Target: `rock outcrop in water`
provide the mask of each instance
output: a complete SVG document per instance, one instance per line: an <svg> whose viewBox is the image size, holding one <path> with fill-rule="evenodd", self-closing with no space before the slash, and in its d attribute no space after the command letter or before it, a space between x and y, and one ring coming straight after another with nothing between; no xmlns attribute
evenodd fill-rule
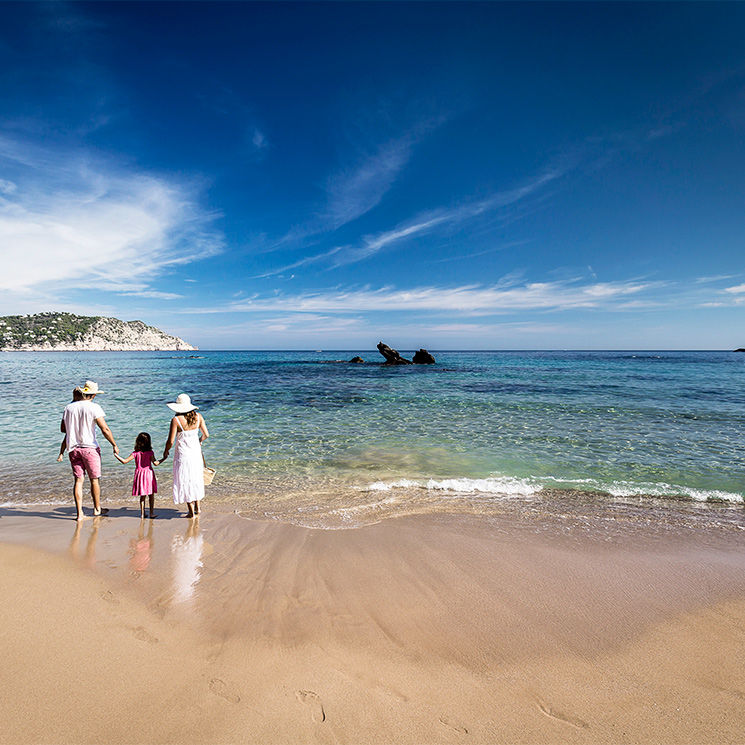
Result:
<svg viewBox="0 0 745 745"><path fill-rule="evenodd" d="M180 338L169 335L140 321L125 322L115 318L78 316L74 314L50 312L23 316L7 316L0 318L0 350L7 351L191 351L198 349Z"/></svg>
<svg viewBox="0 0 745 745"><path fill-rule="evenodd" d="M426 349L420 349L414 354L413 359L413 364L435 364L435 360L434 356L429 353Z"/></svg>
<svg viewBox="0 0 745 745"><path fill-rule="evenodd" d="M402 357L397 350L393 349L381 341L377 344L377 348L380 353L386 360L385 364L394 365L403 365L414 364L410 361Z"/></svg>
<svg viewBox="0 0 745 745"><path fill-rule="evenodd" d="M414 354L413 362L400 356L398 351L379 341L377 347L379 352L387 361L383 364L398 365L421 364L435 364L435 358L425 349L421 349Z"/></svg>

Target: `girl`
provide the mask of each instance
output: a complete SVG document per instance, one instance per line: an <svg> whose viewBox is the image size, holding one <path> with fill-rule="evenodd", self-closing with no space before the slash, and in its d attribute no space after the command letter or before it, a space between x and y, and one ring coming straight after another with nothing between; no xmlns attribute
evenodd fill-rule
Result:
<svg viewBox="0 0 745 745"><path fill-rule="evenodd" d="M152 447L150 434L142 431L136 438L134 450L128 458L124 459L117 454L114 456L123 464L128 463L134 459L136 464L132 491L132 495L140 497L141 520L146 517L145 499L146 495L149 499L150 519L155 518L154 507L154 495L157 491L157 482L152 465L160 465L166 456L160 460L156 460Z"/></svg>

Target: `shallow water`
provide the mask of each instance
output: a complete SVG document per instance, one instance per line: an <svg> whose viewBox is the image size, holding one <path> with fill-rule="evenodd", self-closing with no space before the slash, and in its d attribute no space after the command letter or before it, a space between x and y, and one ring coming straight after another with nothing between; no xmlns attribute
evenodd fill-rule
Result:
<svg viewBox="0 0 745 745"><path fill-rule="evenodd" d="M150 431L157 451L163 448L171 413L163 404L188 391L208 422L211 436L204 450L209 464L219 469L214 485L208 491L210 500L233 504L246 514L319 526L356 525L395 515L447 510L483 514L547 502L546 487L559 501L580 500L591 512L593 501L634 499L634 509L650 513L663 504L703 505L735 522L741 521L745 451L745 355L723 352L438 352L435 366L386 367L377 353L343 352L54 353L0 353L0 423L5 436L0 442L1 501L8 505L69 501L70 465L55 463L60 441L59 420L74 385L94 379L108 392L99 398L123 454L130 452L138 431ZM132 467L118 465L104 442L104 498L129 499ZM162 497L169 497L169 463L158 471ZM337 363L358 354L372 361L362 364Z"/></svg>

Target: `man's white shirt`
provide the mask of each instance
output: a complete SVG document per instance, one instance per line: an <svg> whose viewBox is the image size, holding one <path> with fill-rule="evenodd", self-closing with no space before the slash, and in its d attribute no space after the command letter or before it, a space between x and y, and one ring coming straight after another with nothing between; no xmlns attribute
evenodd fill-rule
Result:
<svg viewBox="0 0 745 745"><path fill-rule="evenodd" d="M66 442L68 451L78 448L99 448L96 436L96 424L95 420L105 416L103 408L90 399L71 403L65 407L63 416L66 432Z"/></svg>

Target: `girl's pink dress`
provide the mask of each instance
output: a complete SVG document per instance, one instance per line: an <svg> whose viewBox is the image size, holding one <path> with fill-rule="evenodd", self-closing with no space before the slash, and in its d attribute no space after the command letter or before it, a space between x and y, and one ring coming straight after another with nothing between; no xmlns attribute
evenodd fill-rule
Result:
<svg viewBox="0 0 745 745"><path fill-rule="evenodd" d="M152 465L152 460L153 450L147 451L135 451L133 454L136 467L135 469L132 493L133 496L145 496L157 493L157 483L155 474Z"/></svg>

